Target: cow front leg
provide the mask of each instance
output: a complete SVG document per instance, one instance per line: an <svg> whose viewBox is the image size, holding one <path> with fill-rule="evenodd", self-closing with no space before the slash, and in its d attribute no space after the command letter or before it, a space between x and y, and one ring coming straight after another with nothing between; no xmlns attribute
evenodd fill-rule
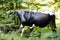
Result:
<svg viewBox="0 0 60 40"><path fill-rule="evenodd" d="M33 24L30 28L30 32L32 32L34 27L35 27L35 24Z"/></svg>
<svg viewBox="0 0 60 40"><path fill-rule="evenodd" d="M22 38L24 31L24 26L21 24L20 28L22 29L21 36Z"/></svg>
<svg viewBox="0 0 60 40"><path fill-rule="evenodd" d="M24 32L24 28L22 28L22 30L21 37L22 37Z"/></svg>

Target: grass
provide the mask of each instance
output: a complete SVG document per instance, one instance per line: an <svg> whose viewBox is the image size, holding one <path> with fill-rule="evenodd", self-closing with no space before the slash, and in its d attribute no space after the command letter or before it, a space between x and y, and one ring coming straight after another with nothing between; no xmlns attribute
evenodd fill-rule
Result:
<svg viewBox="0 0 60 40"><path fill-rule="evenodd" d="M60 40L60 26L59 28L60 24L57 24L57 35L56 33L57 37L53 37L54 35L53 34L55 33L52 33L51 29L45 28L39 29L38 28L36 32L35 28L34 31L31 33L29 34L33 36L27 37L26 36L20 37L20 34L15 32L11 32L6 34L1 31L0 32L0 40ZM40 33L37 32L37 31L40 30L41 32L41 37L35 36Z"/></svg>

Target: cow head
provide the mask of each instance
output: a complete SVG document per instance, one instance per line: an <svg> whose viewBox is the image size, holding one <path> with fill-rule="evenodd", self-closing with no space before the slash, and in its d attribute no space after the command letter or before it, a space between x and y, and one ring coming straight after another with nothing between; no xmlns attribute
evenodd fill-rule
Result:
<svg viewBox="0 0 60 40"><path fill-rule="evenodd" d="M21 22L25 22L24 14L24 10L15 10L14 13L16 13L18 16Z"/></svg>

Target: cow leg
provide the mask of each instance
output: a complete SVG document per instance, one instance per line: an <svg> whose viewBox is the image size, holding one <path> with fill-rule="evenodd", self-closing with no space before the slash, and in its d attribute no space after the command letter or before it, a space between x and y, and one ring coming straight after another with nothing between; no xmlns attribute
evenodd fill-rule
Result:
<svg viewBox="0 0 60 40"><path fill-rule="evenodd" d="M34 27L35 27L35 24L33 24L30 28L30 32L32 32Z"/></svg>
<svg viewBox="0 0 60 40"><path fill-rule="evenodd" d="M24 26L21 24L20 28L22 28L21 37L23 36L24 30Z"/></svg>
<svg viewBox="0 0 60 40"><path fill-rule="evenodd" d="M55 15L52 15L51 20L52 24L51 22L52 26L52 31L55 32L56 32L56 28L55 19Z"/></svg>
<svg viewBox="0 0 60 40"><path fill-rule="evenodd" d="M22 30L21 36L22 38L24 31L24 27Z"/></svg>
<svg viewBox="0 0 60 40"><path fill-rule="evenodd" d="M54 31L53 36L50 36L54 38L59 37L57 35L56 26L55 22L55 18L53 18L52 20L52 24L51 22L52 26L51 26L53 33Z"/></svg>

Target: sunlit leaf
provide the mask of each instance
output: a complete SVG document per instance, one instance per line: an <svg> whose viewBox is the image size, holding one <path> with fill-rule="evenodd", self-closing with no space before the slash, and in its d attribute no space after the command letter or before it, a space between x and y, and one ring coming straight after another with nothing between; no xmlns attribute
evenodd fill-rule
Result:
<svg viewBox="0 0 60 40"><path fill-rule="evenodd" d="M28 7L29 6L25 3L20 4L24 7Z"/></svg>
<svg viewBox="0 0 60 40"><path fill-rule="evenodd" d="M35 0L28 0L32 3L34 3Z"/></svg>

